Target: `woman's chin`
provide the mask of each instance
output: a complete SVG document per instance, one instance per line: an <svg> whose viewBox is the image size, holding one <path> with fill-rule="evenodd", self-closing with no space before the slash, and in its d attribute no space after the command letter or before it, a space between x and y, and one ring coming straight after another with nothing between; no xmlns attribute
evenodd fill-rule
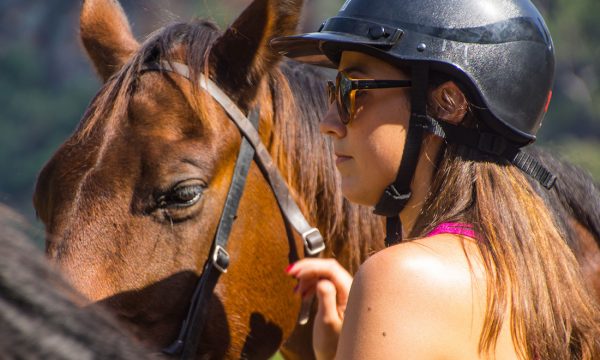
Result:
<svg viewBox="0 0 600 360"><path fill-rule="evenodd" d="M375 206L378 200L374 194L373 189L366 189L361 183L355 179L346 177L342 177L341 184L342 193L346 199L353 203L365 206Z"/></svg>

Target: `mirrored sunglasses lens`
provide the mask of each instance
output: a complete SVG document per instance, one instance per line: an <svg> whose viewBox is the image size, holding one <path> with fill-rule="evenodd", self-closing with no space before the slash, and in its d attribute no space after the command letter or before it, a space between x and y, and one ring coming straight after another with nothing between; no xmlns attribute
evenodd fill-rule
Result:
<svg viewBox="0 0 600 360"><path fill-rule="evenodd" d="M350 117L350 106L349 95L348 90L351 89L351 84L348 78L342 73L338 73L336 80L336 85L337 89L336 96L336 100L341 122L344 124L348 124Z"/></svg>
<svg viewBox="0 0 600 360"><path fill-rule="evenodd" d="M341 105L340 105L343 110L344 114L342 117L342 122L345 124L349 123L352 115L352 105L351 98L352 84L349 78L343 74L340 78L340 84L338 92L339 92L340 101Z"/></svg>

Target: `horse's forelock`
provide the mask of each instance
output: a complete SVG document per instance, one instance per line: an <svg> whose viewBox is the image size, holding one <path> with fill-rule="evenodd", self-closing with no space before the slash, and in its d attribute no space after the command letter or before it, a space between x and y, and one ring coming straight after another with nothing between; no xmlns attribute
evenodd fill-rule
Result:
<svg viewBox="0 0 600 360"><path fill-rule="evenodd" d="M113 131L126 116L128 107L136 87L136 83L144 68L149 63L158 63L162 61L177 61L186 62L190 70L192 81L196 88L198 75L207 71L205 60L212 44L220 33L217 26L213 22L206 20L199 20L189 23L177 23L169 25L152 33L140 48L124 66L108 80L94 99L84 115L77 130L71 140L77 143L83 141L96 131L101 132L105 137Z"/></svg>

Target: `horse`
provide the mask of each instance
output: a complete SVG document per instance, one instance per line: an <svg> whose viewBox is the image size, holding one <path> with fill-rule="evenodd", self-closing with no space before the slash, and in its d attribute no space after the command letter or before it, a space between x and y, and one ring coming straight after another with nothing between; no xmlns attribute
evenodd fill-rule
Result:
<svg viewBox="0 0 600 360"><path fill-rule="evenodd" d="M122 330L116 320L107 312L97 306L83 308L79 305L85 301L48 262L40 250L30 240L28 234L32 226L22 216L3 204L0 204L0 223L2 230L0 234L0 352L3 358L20 359L40 358L47 359L84 359L88 358L113 359L142 359L157 358L148 351Z"/></svg>
<svg viewBox="0 0 600 360"><path fill-rule="evenodd" d="M39 174L33 204L47 231L46 252L90 303L100 303L108 307L137 338L156 351L170 344L177 335L209 252L230 183L241 141L240 133L220 106L200 88L199 74L206 74L246 113L259 107L259 134L305 216L322 231L328 248L323 256L334 257L352 273L367 256L383 247L384 223L367 208L349 204L341 194L329 141L318 134L318 124L325 111L324 76L312 67L281 59L269 49L269 39L294 32L302 1L255 0L223 34L212 23L202 20L165 26L140 45L133 36L126 16L116 1L84 0L81 15L81 34L84 46L104 84L71 137L58 150ZM300 240L286 222L259 165L251 164L227 250L232 258L227 274L221 277L207 307L208 318L201 337L197 358L267 358L282 345L285 357L312 358L309 326L295 326L301 300L293 294L294 281L285 276L284 268L299 256L293 250ZM188 78L171 71L153 69L148 65L172 62L184 63L190 71ZM558 211L555 216L573 216L583 233L591 234L577 212ZM561 202L556 192L550 192L547 199L559 199L552 205L564 208L580 206L575 202ZM573 225L565 219L563 226Z"/></svg>
<svg viewBox="0 0 600 360"><path fill-rule="evenodd" d="M300 12L301 1L255 0L224 34L207 20L167 26L140 45L134 38L125 15L117 1L85 0L80 16L82 41L99 75L105 82L71 137L64 143L39 174L34 197L35 208L47 231L46 252L80 293L92 302L108 306L130 332L156 350L169 345L177 336L211 245L229 186L242 137L223 109L197 87L199 73L207 73L246 113L260 103L259 134L308 221L320 228L328 245L325 256L336 257L353 272L370 252L378 250L384 241L382 220L370 215L370 209L348 204L339 191L330 144L317 134L318 122L325 107L325 89L308 66L290 63L277 67L280 57L269 50L268 39L294 32ZM229 240L230 265L227 274L221 277L209 302L198 357L219 358L266 358L275 352L295 329L301 302L293 292L295 282L283 272L287 265L303 254L294 254L292 242L300 242L284 219L270 187L258 166L252 163ZM191 71L189 79L171 72L147 70L147 65L168 61L184 62ZM305 326L299 333L309 333Z"/></svg>

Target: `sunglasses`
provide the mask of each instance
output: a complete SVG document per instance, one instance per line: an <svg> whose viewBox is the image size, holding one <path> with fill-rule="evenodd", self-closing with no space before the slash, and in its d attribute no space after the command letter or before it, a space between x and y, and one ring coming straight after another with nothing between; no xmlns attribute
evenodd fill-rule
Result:
<svg viewBox="0 0 600 360"><path fill-rule="evenodd" d="M336 78L335 84L331 81L327 82L328 95L330 104L336 102L338 112L342 123L346 125L351 121L355 114L355 106L356 92L360 90L367 90L387 88L411 87L411 80L377 80L355 79L351 78L344 72L339 72Z"/></svg>

